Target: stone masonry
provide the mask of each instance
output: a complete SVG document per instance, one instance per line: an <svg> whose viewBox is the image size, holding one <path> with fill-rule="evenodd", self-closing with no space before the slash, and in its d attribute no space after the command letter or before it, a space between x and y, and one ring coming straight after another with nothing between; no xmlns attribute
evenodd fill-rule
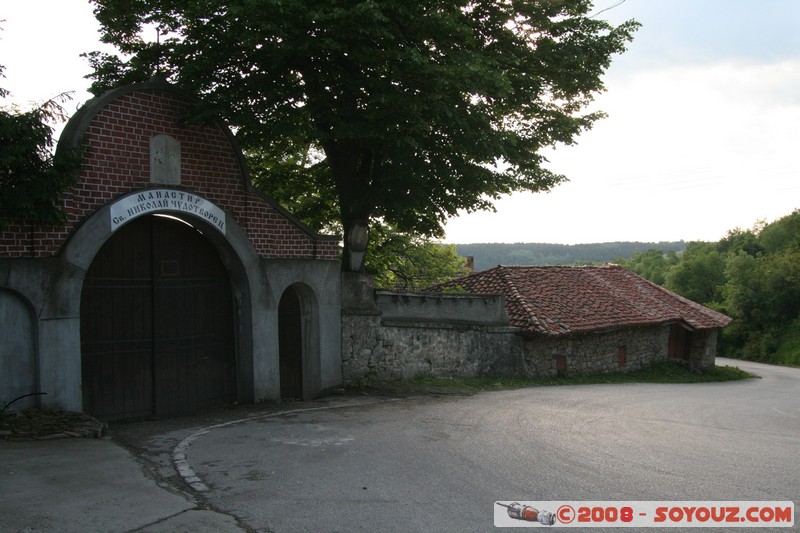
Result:
<svg viewBox="0 0 800 533"><path fill-rule="evenodd" d="M342 331L343 377L347 384L369 377L387 381L411 378L419 374L466 377L481 375L514 375L523 364L523 344L520 337L514 334L517 328L440 323L383 321L379 314L343 314Z"/></svg>
<svg viewBox="0 0 800 533"><path fill-rule="evenodd" d="M473 313L475 301L444 296L391 295L386 293L375 295L360 280L342 293L357 294L358 303L346 299L342 314L342 369L344 384L350 384L369 379L384 381L411 378L419 374L464 377L486 375L546 377L564 373L570 375L584 375L637 370L655 361L667 359L670 325L619 329L580 335L550 336L525 334L518 328L499 323L487 311L485 324L476 319L468 322L458 319ZM713 366L716 330L706 332L697 332L693 337L691 365L708 366L709 357ZM444 308L448 311L437 318L432 310ZM465 312L458 312L458 306L464 306Z"/></svg>

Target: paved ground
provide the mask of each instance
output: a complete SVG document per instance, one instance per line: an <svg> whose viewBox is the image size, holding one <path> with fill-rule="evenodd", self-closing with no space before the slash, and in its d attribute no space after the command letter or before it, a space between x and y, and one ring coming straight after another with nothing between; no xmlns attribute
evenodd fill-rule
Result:
<svg viewBox="0 0 800 533"><path fill-rule="evenodd" d="M223 531L492 531L495 500L800 500L800 370L728 361L760 375L761 379L719 384L663 385L644 384L549 387L461 396L390 400L370 397L334 398L320 403L230 410L204 417L111 426L114 440L67 440L39 443L0 444L0 531L197 531L199 527Z"/></svg>

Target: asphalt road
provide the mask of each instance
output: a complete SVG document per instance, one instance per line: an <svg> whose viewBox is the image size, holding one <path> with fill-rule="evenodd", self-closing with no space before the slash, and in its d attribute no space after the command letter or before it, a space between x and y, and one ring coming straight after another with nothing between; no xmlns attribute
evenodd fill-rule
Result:
<svg viewBox="0 0 800 533"><path fill-rule="evenodd" d="M759 375L760 379L714 384L661 385L639 384L546 387L463 396L429 397L394 400L367 398L345 399L285 414L263 414L193 431L172 454L187 479L196 474L200 497L211 508L236 517L239 524L251 530L275 532L494 531L495 501L670 500L800 501L800 369L775 367L737 361L717 361L735 365ZM170 442L169 435L150 437L150 445Z"/></svg>

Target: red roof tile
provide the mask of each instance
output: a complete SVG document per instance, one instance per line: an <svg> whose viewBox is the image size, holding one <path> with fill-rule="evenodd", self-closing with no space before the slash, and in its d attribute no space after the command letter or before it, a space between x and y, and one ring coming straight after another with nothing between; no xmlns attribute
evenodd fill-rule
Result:
<svg viewBox="0 0 800 533"><path fill-rule="evenodd" d="M563 335L629 327L655 325L679 322L694 330L720 328L730 324L731 318L669 291L618 265L577 267L569 266L500 266L432 287L425 292L441 292L449 288L462 287L469 292L480 294L502 294L506 296L506 308L511 324L530 333L549 335Z"/></svg>

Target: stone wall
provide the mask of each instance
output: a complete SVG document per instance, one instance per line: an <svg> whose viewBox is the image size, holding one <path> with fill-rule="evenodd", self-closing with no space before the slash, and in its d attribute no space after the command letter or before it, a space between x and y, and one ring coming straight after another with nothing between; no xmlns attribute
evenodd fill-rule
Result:
<svg viewBox="0 0 800 533"><path fill-rule="evenodd" d="M437 376L516 375L523 362L523 339L515 333L517 328L446 323L384 320L379 313L365 314L342 313L342 371L345 384L368 378L388 381L413 377L419 374L428 374Z"/></svg>
<svg viewBox="0 0 800 533"><path fill-rule="evenodd" d="M343 275L342 300L342 374L345 385L368 378L383 380L407 379L419 374L443 376L472 376L484 374L516 374L523 363L523 339L515 334L518 330L508 326L504 296L466 295L426 295L373 291L371 277L347 273Z"/></svg>
<svg viewBox="0 0 800 533"><path fill-rule="evenodd" d="M552 376L560 372L570 375L585 375L636 370L656 361L666 359L669 336L669 326L627 329L577 336L529 339L525 342L524 373L529 376Z"/></svg>
<svg viewBox="0 0 800 533"><path fill-rule="evenodd" d="M443 295L434 295L399 293L384 291L377 291L374 296L376 309L382 314L383 320L429 322L455 324L474 324L486 326L507 326L509 322L505 307L505 297L500 295L467 295L463 294Z"/></svg>
<svg viewBox="0 0 800 533"><path fill-rule="evenodd" d="M531 377L546 377L560 374L581 375L634 371L660 360L667 360L669 351L670 325L623 329L582 335L550 337L522 335L518 328L510 327L504 311L498 312L503 297L458 295L426 296L372 291L368 277L344 277L342 321L342 372L344 384L350 384L366 379L385 381L410 378L420 374L439 376L520 375ZM714 365L717 330L692 332L690 367L705 368Z"/></svg>
<svg viewBox="0 0 800 533"><path fill-rule="evenodd" d="M713 329L692 332L691 336L690 357L690 367L693 369L705 369L714 367L715 361L719 330Z"/></svg>
<svg viewBox="0 0 800 533"><path fill-rule="evenodd" d="M509 327L384 320L379 313L367 314L343 314L342 331L343 376L345 383L352 383L368 377L379 380L407 379L420 374L464 377L486 375L541 377L554 376L562 372L568 375L586 375L637 370L653 362L667 359L668 327L642 328L571 337L533 338L521 336L517 328Z"/></svg>

